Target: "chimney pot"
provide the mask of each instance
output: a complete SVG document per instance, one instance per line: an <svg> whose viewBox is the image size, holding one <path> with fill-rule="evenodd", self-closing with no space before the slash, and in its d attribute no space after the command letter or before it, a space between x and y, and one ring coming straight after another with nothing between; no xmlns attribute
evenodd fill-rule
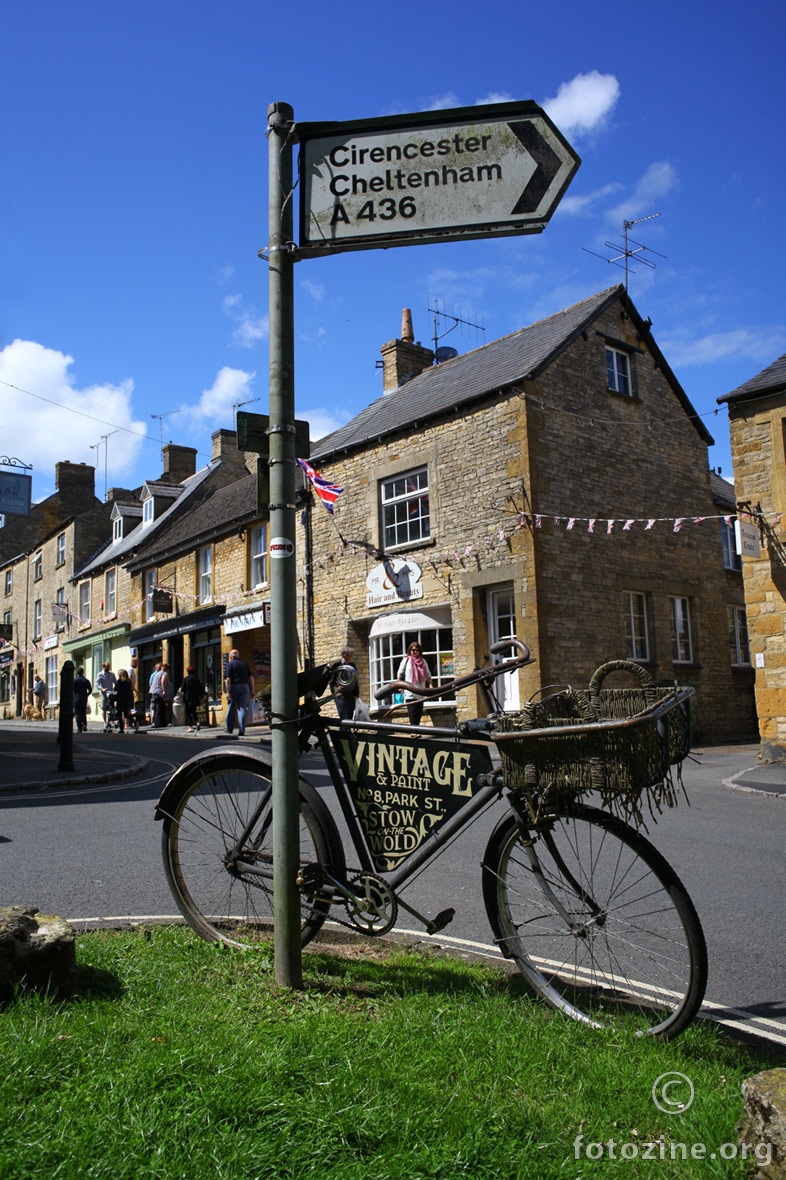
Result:
<svg viewBox="0 0 786 1180"><path fill-rule="evenodd" d="M402 312L401 340L407 343L414 343L414 335L411 310L404 308Z"/></svg>

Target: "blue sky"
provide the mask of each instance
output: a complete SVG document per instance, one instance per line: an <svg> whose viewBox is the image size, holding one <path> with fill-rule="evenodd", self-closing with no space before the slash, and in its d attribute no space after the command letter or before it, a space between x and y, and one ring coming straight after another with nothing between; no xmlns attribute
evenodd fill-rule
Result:
<svg viewBox="0 0 786 1180"><path fill-rule="evenodd" d="M233 427L233 405L267 411L267 271L256 252L267 244L267 105L290 102L299 121L351 120L501 100L533 99L546 107L584 162L543 235L360 252L298 262L296 269L296 414L311 421L314 438L342 423L380 394L379 347L400 333L401 308L412 308L416 338L430 342L429 301L485 326L485 335L459 329L444 341L465 352L624 279L623 272L586 251L609 255L604 241L621 242L622 220L662 214L630 232L655 252L656 270L634 267L629 292L716 441L710 461L731 475L726 412L715 400L786 352L786 286L784 282L783 5L753 0L743 8L715 2L554 4L344 6L234 2L5 0L0 45L0 108L3 112L0 203L0 453L34 464L34 499L52 491L54 464L62 458L96 463L98 495L108 485L132 487L160 473L160 439L198 447L200 465L209 460L211 431Z"/></svg>

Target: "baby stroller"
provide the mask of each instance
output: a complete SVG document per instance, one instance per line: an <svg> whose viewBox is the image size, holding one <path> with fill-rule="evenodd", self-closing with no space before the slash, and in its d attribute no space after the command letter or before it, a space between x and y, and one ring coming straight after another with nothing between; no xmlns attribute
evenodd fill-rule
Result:
<svg viewBox="0 0 786 1180"><path fill-rule="evenodd" d="M106 722L103 732L123 732L126 727L133 728L134 732L138 732L139 726L139 719L135 708L131 709L126 719L127 726L123 725L119 708L117 702L117 693L115 689L103 693L106 703L107 709Z"/></svg>
<svg viewBox="0 0 786 1180"><path fill-rule="evenodd" d="M103 732L113 732L120 729L120 719L117 704L117 695L115 690L106 691L102 690L103 702L106 708L106 720Z"/></svg>

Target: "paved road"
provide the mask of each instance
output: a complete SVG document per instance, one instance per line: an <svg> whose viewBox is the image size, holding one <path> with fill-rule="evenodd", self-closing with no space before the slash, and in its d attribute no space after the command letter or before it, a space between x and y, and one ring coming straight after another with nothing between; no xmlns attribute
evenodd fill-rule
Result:
<svg viewBox="0 0 786 1180"><path fill-rule="evenodd" d="M684 769L691 805L666 814L650 832L650 837L676 868L692 895L706 932L710 960L707 1011L734 1024L754 1028L786 1046L786 980L783 919L786 888L786 768L757 768L754 748L708 751ZM99 735L86 739L92 743L125 741L150 763L139 778L49 790L21 790L0 795L0 880L2 902L32 904L75 920L175 916L164 877L160 852L160 826L152 822L153 805L166 778L188 755L216 744L212 734L189 738L167 733L124 738ZM451 904L458 910L455 921L435 939L465 952L495 957L480 894L480 863L488 834L502 808L501 804L488 813L406 891L406 901L430 915ZM304 760L304 773L328 798L333 792L318 754ZM398 927L426 937L402 910Z"/></svg>

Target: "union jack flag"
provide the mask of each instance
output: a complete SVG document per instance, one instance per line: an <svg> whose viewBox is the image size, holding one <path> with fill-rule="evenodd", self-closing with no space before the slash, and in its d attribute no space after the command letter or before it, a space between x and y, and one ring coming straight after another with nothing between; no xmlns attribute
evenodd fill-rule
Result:
<svg viewBox="0 0 786 1180"><path fill-rule="evenodd" d="M298 458L297 462L299 463L313 487L315 492L322 502L329 513L333 515L335 501L345 488L323 478L307 461Z"/></svg>

